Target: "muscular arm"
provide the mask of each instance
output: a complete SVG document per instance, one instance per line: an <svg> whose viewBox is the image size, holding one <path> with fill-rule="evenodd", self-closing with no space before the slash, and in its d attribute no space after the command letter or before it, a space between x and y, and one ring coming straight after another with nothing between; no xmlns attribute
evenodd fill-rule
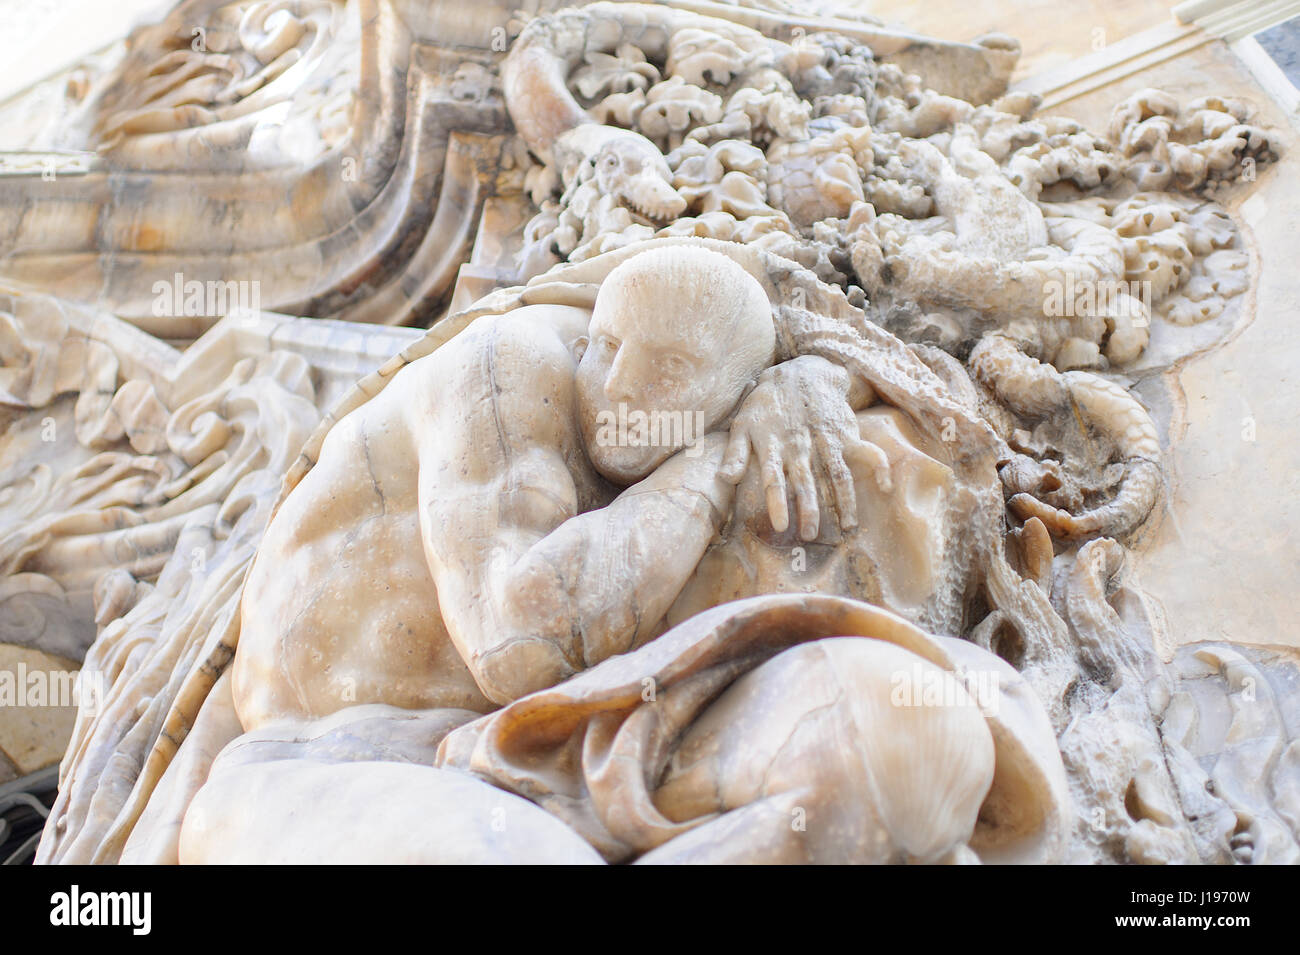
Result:
<svg viewBox="0 0 1300 955"><path fill-rule="evenodd" d="M474 414L440 424L421 447L419 498L422 538L448 632L487 698L501 704L556 682L634 644L656 626L698 562L730 506L732 487L717 478L724 438L710 435L696 454L679 454L603 508L578 515L576 486L570 462L581 453L573 416L573 362L558 340L504 325L487 347L477 394L453 395L448 407L475 408Z"/></svg>

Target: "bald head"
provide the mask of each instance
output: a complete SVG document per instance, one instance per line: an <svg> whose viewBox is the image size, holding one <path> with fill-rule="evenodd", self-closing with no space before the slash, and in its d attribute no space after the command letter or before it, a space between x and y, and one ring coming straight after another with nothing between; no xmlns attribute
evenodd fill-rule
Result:
<svg viewBox="0 0 1300 955"><path fill-rule="evenodd" d="M734 361L755 373L771 363L775 340L769 300L760 283L735 261L720 253L698 246L678 245L649 250L632 257L615 268L602 285L595 304L593 323L635 325L659 342L672 341L718 363Z"/></svg>
<svg viewBox="0 0 1300 955"><path fill-rule="evenodd" d="M661 416L688 414L710 431L729 414L747 387L774 359L775 336L770 303L759 281L727 256L698 246L672 245L640 252L615 268L600 286L589 329L589 343L581 360L577 379L582 430L594 463L609 477L629 482L644 476L681 446L677 441L658 440L637 448L624 440L612 448L597 439L596 418L603 412L626 415L634 411Z"/></svg>

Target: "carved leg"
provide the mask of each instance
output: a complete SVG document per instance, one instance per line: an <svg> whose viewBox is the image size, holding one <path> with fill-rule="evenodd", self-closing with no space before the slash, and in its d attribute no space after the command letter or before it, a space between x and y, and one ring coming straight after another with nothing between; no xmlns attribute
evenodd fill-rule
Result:
<svg viewBox="0 0 1300 955"><path fill-rule="evenodd" d="M420 713L367 705L312 724L279 725L276 734L245 734L225 749L187 811L180 833L179 859L182 864L481 864L602 863L598 854L576 833L536 805L463 773L414 762L382 761L429 753L462 711L433 710ZM378 732L387 721L390 733Z"/></svg>

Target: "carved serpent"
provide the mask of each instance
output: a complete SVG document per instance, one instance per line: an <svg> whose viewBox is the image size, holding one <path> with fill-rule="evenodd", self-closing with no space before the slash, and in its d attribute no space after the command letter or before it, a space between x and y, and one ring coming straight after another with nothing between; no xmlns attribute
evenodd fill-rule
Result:
<svg viewBox="0 0 1300 955"><path fill-rule="evenodd" d="M1014 341L1002 335L990 334L980 341L970 356L969 365L975 379L990 389L1002 403L1018 415L1038 420L1061 414L1078 420L1090 436L1095 436L1122 470L1117 492L1105 503L1076 513L1043 500L1042 488L1032 489L1023 469L1005 465L1002 472L1003 482L1013 493L1007 504L1021 518L1038 517L1055 536L1074 539L1103 536L1118 537L1134 532L1154 509L1161 485L1160 445L1157 429L1148 412L1122 387L1095 374L1080 371L1060 372L1024 353Z"/></svg>
<svg viewBox="0 0 1300 955"><path fill-rule="evenodd" d="M1056 364L1101 362L1098 346L1109 327L1121 331L1107 347L1107 357L1114 361L1129 360L1145 346L1146 306L1127 295L1115 295L1119 305L1064 319L1054 317L1048 303L1068 289L1126 289L1123 239L1108 227L1076 216L1047 213L1008 181L991 158L976 147L970 127L959 127L952 138L951 159L926 140L905 142L900 151L933 198L936 213L947 225L942 230L919 229L900 217L866 218L853 236L852 255L855 270L873 299L891 295L929 307L971 309L1004 329L1014 323L1031 330L1036 352ZM1129 308L1143 310L1135 320L1126 312ZM1142 330L1134 343L1132 326Z"/></svg>

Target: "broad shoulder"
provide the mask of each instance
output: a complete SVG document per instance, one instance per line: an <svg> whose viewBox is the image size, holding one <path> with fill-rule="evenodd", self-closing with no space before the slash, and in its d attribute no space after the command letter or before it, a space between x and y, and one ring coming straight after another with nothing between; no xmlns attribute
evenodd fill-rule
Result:
<svg viewBox="0 0 1300 955"><path fill-rule="evenodd" d="M486 316L477 320L433 353L414 362L399 372L384 394L391 400L405 405L418 393L444 397L462 387L480 384L484 374L517 382L522 379L545 380L556 375L572 377L575 366L573 344L579 336L585 334L590 317L590 311L569 306L533 305L520 307L502 315Z"/></svg>

